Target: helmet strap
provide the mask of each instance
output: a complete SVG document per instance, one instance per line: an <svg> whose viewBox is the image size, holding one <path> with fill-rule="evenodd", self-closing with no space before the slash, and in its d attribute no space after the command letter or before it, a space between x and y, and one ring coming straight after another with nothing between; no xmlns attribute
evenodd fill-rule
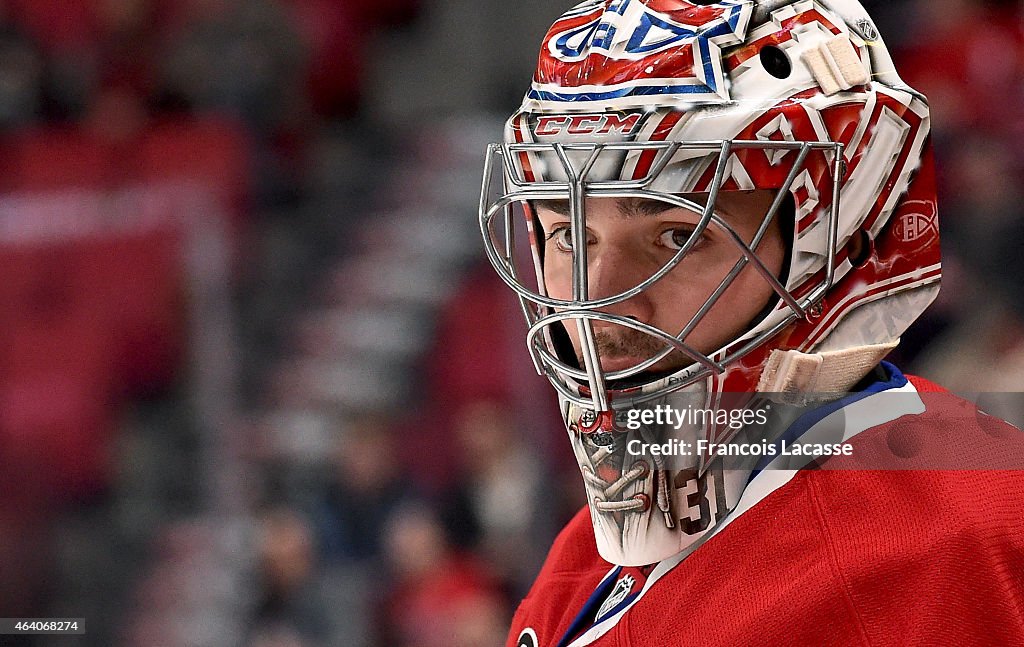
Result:
<svg viewBox="0 0 1024 647"><path fill-rule="evenodd" d="M773 350L759 380L757 391L787 404L802 406L828 395L847 392L900 343L898 339L887 343L854 347L845 349L820 353L804 353L794 350Z"/></svg>

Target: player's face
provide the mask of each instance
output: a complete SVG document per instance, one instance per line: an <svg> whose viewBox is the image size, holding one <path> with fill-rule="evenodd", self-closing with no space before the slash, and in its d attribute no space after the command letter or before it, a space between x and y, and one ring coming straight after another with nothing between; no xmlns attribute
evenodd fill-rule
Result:
<svg viewBox="0 0 1024 647"><path fill-rule="evenodd" d="M589 299L598 299L616 295L646 280L666 264L695 231L702 214L659 201L633 198L593 198L586 200ZM629 317L677 336L723 281L743 255L723 228L708 226L693 247L667 275L633 298L601 310L606 313ZM743 333L774 296L773 289L749 262L683 342L702 353L709 354ZM537 202L536 208L544 236L544 276L550 297L572 299L573 254L567 202ZM666 346L655 337L623 326L594 320L593 326L602 368L607 372L627 369L658 353ZM767 191L723 192L716 203L716 212L749 246L771 205L774 193ZM782 234L776 217L755 252L776 278L780 275L785 254ZM656 372L672 371L691 364L693 359L674 351L650 369ZM582 367L578 328L570 323L565 326Z"/></svg>

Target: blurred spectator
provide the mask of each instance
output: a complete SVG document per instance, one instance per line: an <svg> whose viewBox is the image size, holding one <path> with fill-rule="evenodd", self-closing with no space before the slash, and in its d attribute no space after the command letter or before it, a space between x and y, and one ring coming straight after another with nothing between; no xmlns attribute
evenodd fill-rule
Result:
<svg viewBox="0 0 1024 647"><path fill-rule="evenodd" d="M274 0L195 0L191 19L170 49L163 63L163 80L166 92L182 97L197 111L222 111L241 118L257 132L275 132L297 109L295 103L305 95L296 88L304 54L297 33L284 8Z"/></svg>
<svg viewBox="0 0 1024 647"><path fill-rule="evenodd" d="M447 544L441 524L434 511L423 502L400 507L389 521L386 530L388 564L393 578L393 585L382 609L380 645L391 647L473 647L502 644L510 617L498 590L486 568L473 556L457 554Z"/></svg>
<svg viewBox="0 0 1024 647"><path fill-rule="evenodd" d="M947 388L974 400L982 410L1024 429L1024 393L1020 392L1024 380L1024 317L1020 311L1013 311L994 298L990 286L982 284L974 287L977 306L968 314L962 316L917 360L921 371L942 376Z"/></svg>
<svg viewBox="0 0 1024 647"><path fill-rule="evenodd" d="M975 279L995 282L997 290L1005 292L1004 298L1020 299L1020 280L1024 267L1019 251L1024 245L1024 191L1021 187L1024 176L1024 157L1003 138L971 134L960 138L946 161L949 177L946 189L947 199L943 205L944 231L950 241L943 250L953 252L969 266Z"/></svg>
<svg viewBox="0 0 1024 647"><path fill-rule="evenodd" d="M467 403L457 414L452 434L456 442L462 468L456 479L445 514L454 536L466 547L475 550L497 570L496 574L517 597L524 595L543 559L543 551L538 548L547 538L549 510L542 503L550 499L544 495L545 477L544 468L517 423L521 419L505 405L490 399Z"/></svg>
<svg viewBox="0 0 1024 647"><path fill-rule="evenodd" d="M382 419L364 418L351 426L340 440L331 464L331 474L317 516L322 556L329 561L340 560L360 561L373 560L380 556L386 522L409 487L402 479L402 470L396 459L397 454L393 434Z"/></svg>
<svg viewBox="0 0 1024 647"><path fill-rule="evenodd" d="M307 89L313 108L319 116L330 118L351 118L358 112L363 91L366 60L371 57L374 46L373 38L379 27L404 25L414 18L419 4L418 0L349 0L345 2L330 0L287 0L287 4L308 53L306 72Z"/></svg>
<svg viewBox="0 0 1024 647"><path fill-rule="evenodd" d="M257 542L258 567L262 586L262 597L259 601L256 614L257 634L263 633L264 639L274 638L278 641L269 644L290 644L284 639L297 640L301 637L319 642L328 638L328 618L315 573L316 554L312 529L307 521L295 511L285 507L274 507L264 512L259 519Z"/></svg>
<svg viewBox="0 0 1024 647"><path fill-rule="evenodd" d="M312 643L306 641L292 628L285 626L270 626L259 629L250 642L251 647L312 647Z"/></svg>
<svg viewBox="0 0 1024 647"><path fill-rule="evenodd" d="M0 129L26 125L34 118L38 109L42 90L43 72L44 62L40 53L29 38L11 21L6 5L0 4Z"/></svg>

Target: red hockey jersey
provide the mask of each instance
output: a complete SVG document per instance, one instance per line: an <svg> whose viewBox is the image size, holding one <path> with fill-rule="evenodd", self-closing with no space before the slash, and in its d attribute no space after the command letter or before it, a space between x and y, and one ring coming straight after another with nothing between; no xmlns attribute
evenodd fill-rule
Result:
<svg viewBox="0 0 1024 647"><path fill-rule="evenodd" d="M924 405L924 413L906 415L862 431L850 441L858 450L853 457L834 457L817 469L759 475L779 482L745 510L737 509L729 524L680 562L644 569L618 569L599 558L588 511L582 510L559 535L536 582L516 612L507 645L511 647L599 646L888 645L1024 645L1024 470L1024 434L924 380L910 378ZM593 610L603 597L634 595L625 610L595 624ZM855 469L876 453L907 457L907 470ZM588 607L591 620L579 616Z"/></svg>

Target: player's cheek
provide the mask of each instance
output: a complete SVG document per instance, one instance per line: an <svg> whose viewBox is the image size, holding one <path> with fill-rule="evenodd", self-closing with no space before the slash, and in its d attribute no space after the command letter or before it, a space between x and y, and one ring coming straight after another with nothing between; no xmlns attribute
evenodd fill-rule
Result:
<svg viewBox="0 0 1024 647"><path fill-rule="evenodd" d="M722 322L723 327L738 332L750 325L752 318L762 311L774 297L774 292L763 276L753 268L748 266L739 275L736 280L724 294L722 300L732 304L732 308L726 313L722 307L717 308L716 316L727 319Z"/></svg>
<svg viewBox="0 0 1024 647"><path fill-rule="evenodd" d="M565 260L566 254L553 254L549 248L545 256L544 278L549 296L559 299L567 300L571 299L571 268Z"/></svg>

